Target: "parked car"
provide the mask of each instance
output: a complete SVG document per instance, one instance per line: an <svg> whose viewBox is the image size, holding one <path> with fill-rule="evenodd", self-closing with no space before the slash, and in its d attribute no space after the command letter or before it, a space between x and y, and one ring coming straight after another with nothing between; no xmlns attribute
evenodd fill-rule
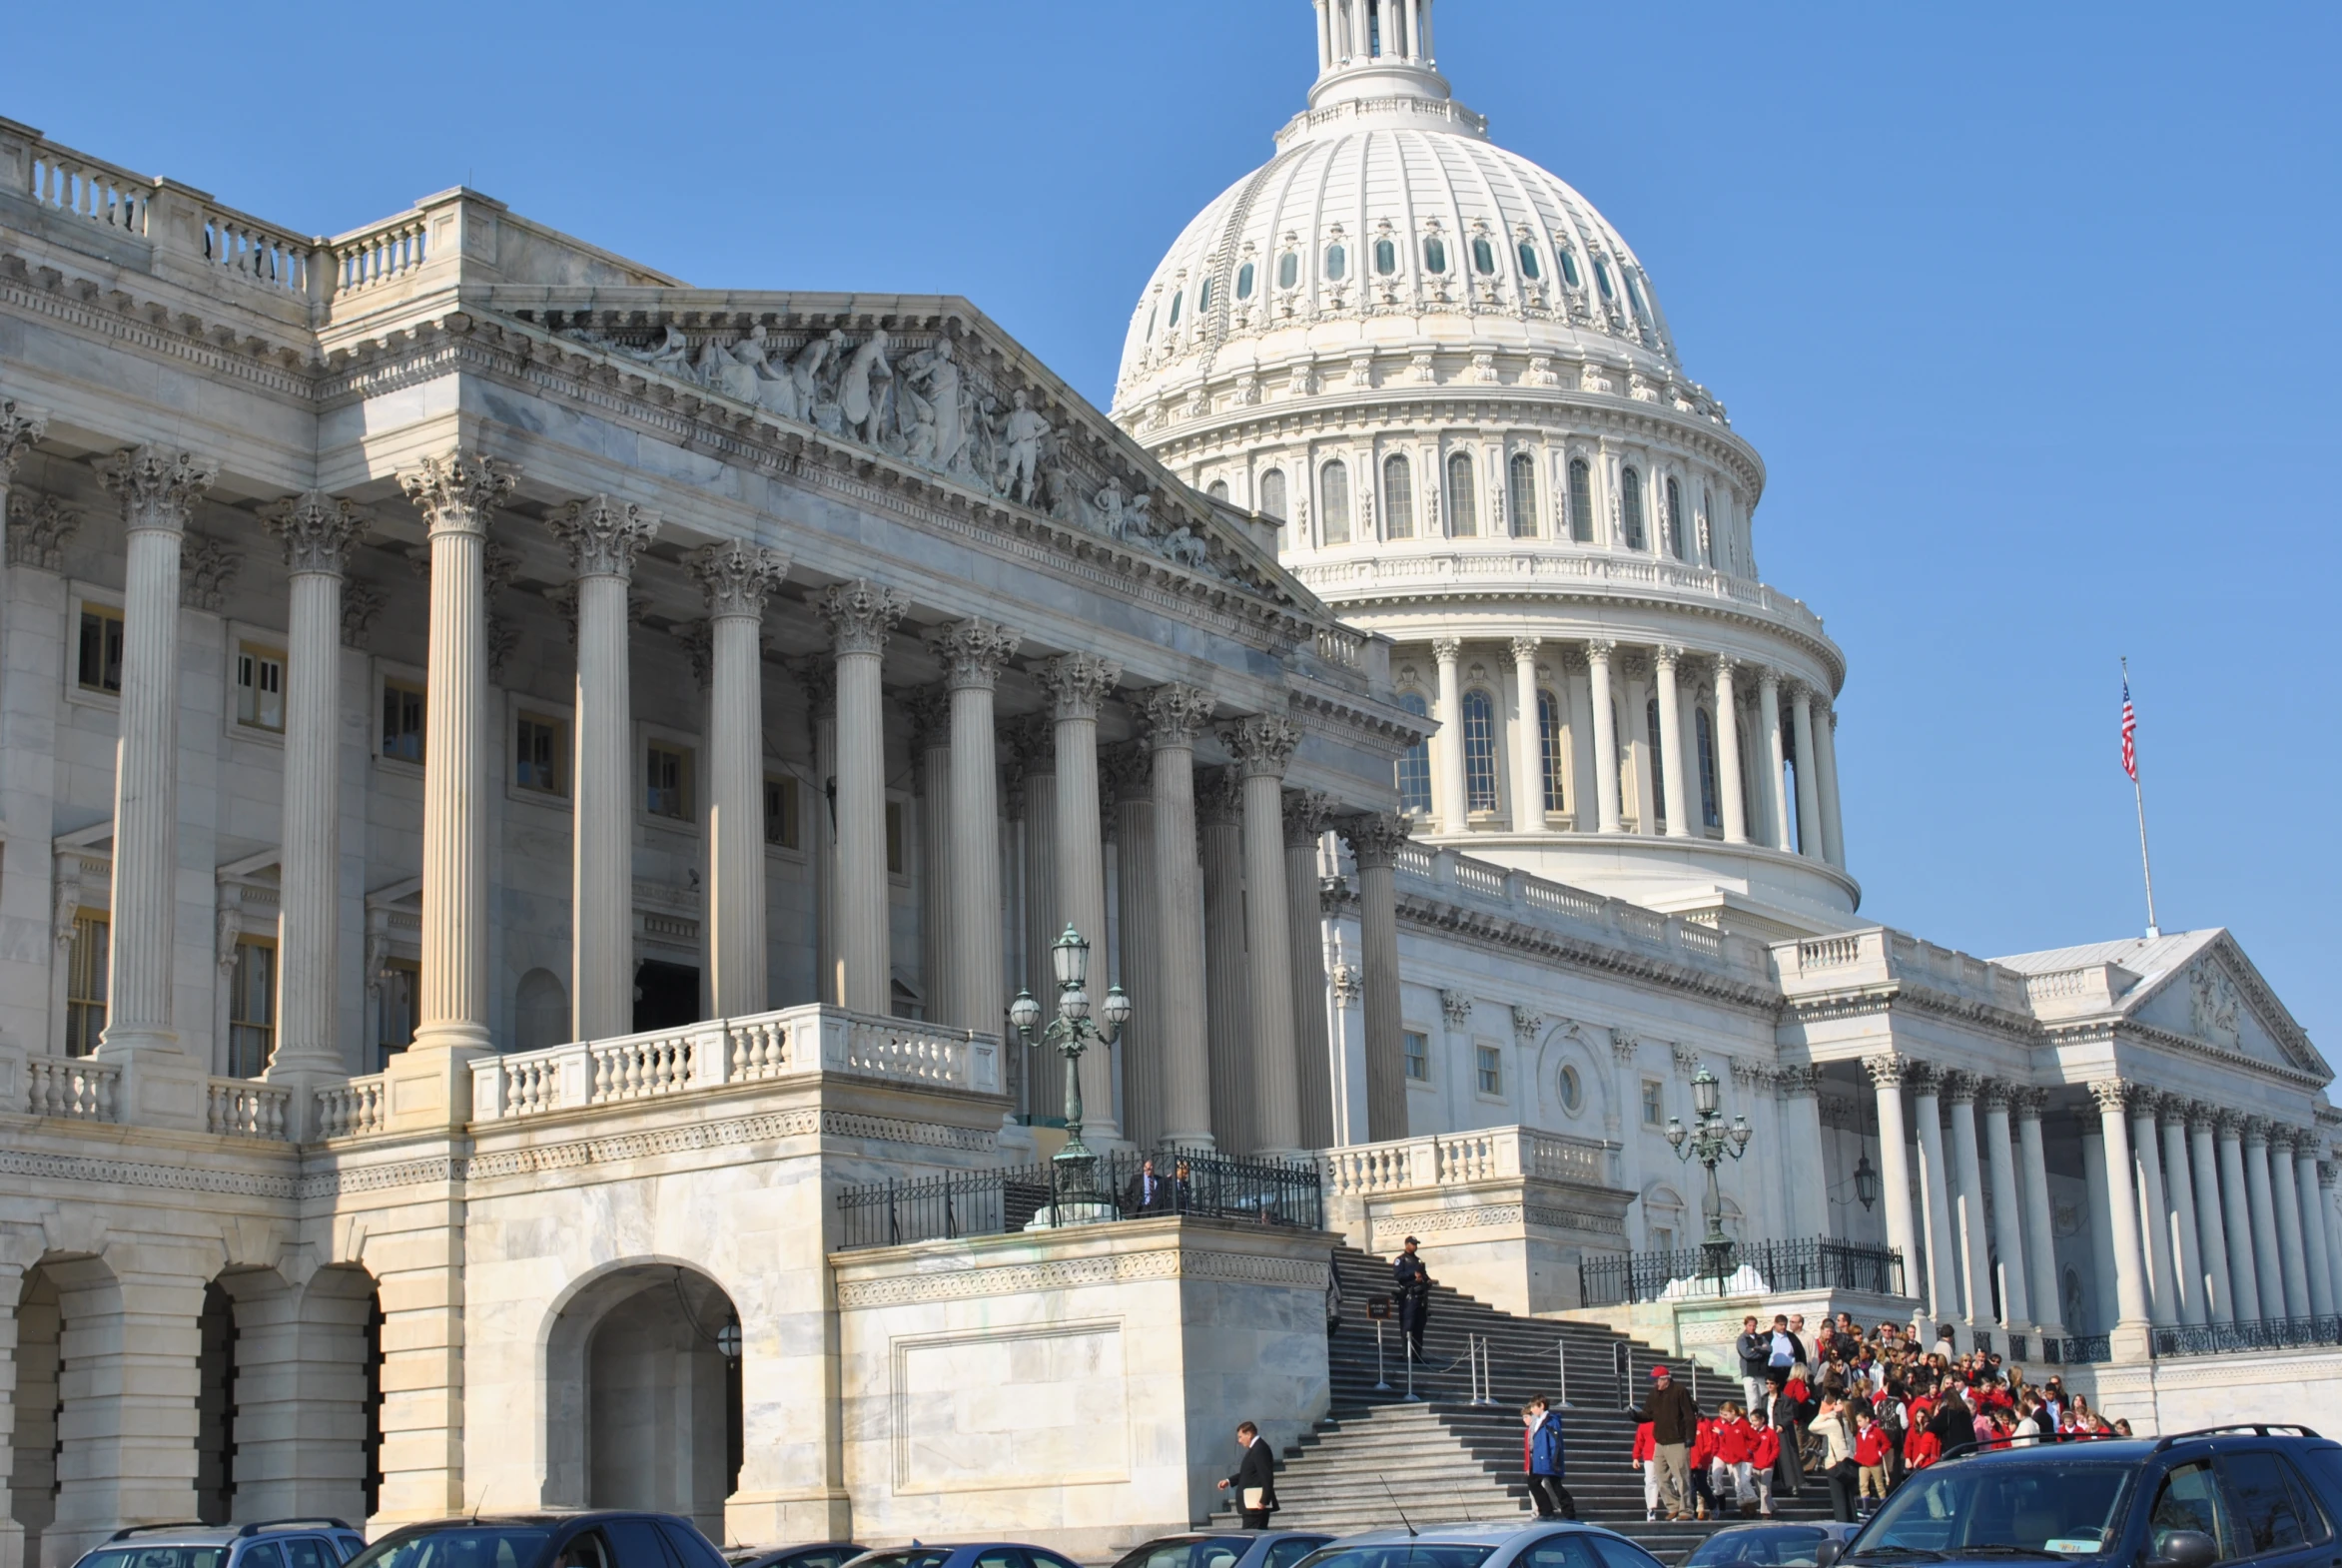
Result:
<svg viewBox="0 0 2342 1568"><path fill-rule="evenodd" d="M386 1535L354 1559L351 1568L726 1568L722 1555L691 1522L672 1515L604 1510L483 1515L407 1525Z"/></svg>
<svg viewBox="0 0 2342 1568"><path fill-rule="evenodd" d="M728 1550L723 1554L732 1568L843 1568L843 1564L871 1550L860 1544L838 1542Z"/></svg>
<svg viewBox="0 0 2342 1568"><path fill-rule="evenodd" d="M1733 1526L1712 1533L1682 1560L1681 1568L1815 1568L1823 1542L1834 1541L1840 1549L1860 1529L1858 1524L1832 1521L1760 1522Z"/></svg>
<svg viewBox="0 0 2342 1568"><path fill-rule="evenodd" d="M850 1568L1080 1568L1068 1558L1049 1549L1002 1541L954 1544L924 1544L873 1551L851 1560Z"/></svg>
<svg viewBox="0 0 2342 1568"><path fill-rule="evenodd" d="M74 1568L338 1568L365 1549L364 1537L348 1523L336 1518L306 1518L211 1526L195 1523L137 1526L117 1531L108 1541L82 1554Z"/></svg>
<svg viewBox="0 0 2342 1568"><path fill-rule="evenodd" d="M1550 1521L1527 1527L1516 1524L1467 1525L1426 1529L1385 1529L1339 1538L1301 1561L1299 1568L1660 1568L1659 1560L1627 1538L1598 1525Z"/></svg>
<svg viewBox="0 0 2342 1568"><path fill-rule="evenodd" d="M1334 1537L1327 1532L1226 1530L1172 1534L1143 1543L1120 1558L1113 1568L1291 1568Z"/></svg>
<svg viewBox="0 0 2342 1568"><path fill-rule="evenodd" d="M1825 1544L1818 1565L2004 1564L2013 1559L2112 1563L2141 1568L2209 1568L2215 1563L2271 1568L2325 1568L2342 1559L2342 1446L2302 1426L2252 1425L2212 1428L2145 1440L2105 1439L1958 1451L1908 1477L1840 1553Z"/></svg>

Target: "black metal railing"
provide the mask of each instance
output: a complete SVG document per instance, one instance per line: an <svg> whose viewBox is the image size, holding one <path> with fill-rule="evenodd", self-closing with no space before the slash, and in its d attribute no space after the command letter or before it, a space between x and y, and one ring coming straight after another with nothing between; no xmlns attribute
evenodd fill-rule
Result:
<svg viewBox="0 0 2342 1568"><path fill-rule="evenodd" d="M2066 1336L2061 1345L2061 1364L2080 1365L2106 1362L2112 1360L2110 1334L2080 1334Z"/></svg>
<svg viewBox="0 0 2342 1568"><path fill-rule="evenodd" d="M1067 1175L1056 1162L861 1184L844 1188L836 1199L841 1221L841 1249L880 1246L932 1239L1005 1233L1026 1228L1048 1211L1069 1222L1149 1218L1176 1214L1314 1229L1322 1227L1323 1211L1319 1176L1314 1164L1216 1156L1131 1153L1096 1158L1086 1191L1071 1191ZM1152 1157L1158 1174L1149 1199L1143 1163Z"/></svg>
<svg viewBox="0 0 2342 1568"><path fill-rule="evenodd" d="M2159 1327L2152 1332L2153 1353L2158 1357L2200 1355L2342 1344L2342 1315L2288 1317L2241 1322Z"/></svg>
<svg viewBox="0 0 2342 1568"><path fill-rule="evenodd" d="M1742 1267L1753 1268L1768 1293L1840 1289L1883 1295L1903 1295L1904 1262L1898 1249L1825 1238L1735 1242L1720 1262L1701 1247L1592 1257L1580 1262L1580 1303L1588 1307L1658 1299L1677 1281L1696 1280L1702 1294L1722 1294Z"/></svg>

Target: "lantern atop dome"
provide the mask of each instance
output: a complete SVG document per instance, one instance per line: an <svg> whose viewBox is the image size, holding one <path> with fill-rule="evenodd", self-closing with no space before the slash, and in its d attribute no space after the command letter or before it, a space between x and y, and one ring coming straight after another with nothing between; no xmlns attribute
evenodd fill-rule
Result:
<svg viewBox="0 0 2342 1568"><path fill-rule="evenodd" d="M1312 111L1339 104L1412 99L1444 103L1450 99L1449 85L1436 69L1433 49L1432 0L1312 0L1317 17L1319 73L1308 98Z"/></svg>

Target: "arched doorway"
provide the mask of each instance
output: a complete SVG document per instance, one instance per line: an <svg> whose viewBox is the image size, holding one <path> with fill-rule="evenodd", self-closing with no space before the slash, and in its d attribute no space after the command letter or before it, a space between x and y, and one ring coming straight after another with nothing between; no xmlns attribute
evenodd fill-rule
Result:
<svg viewBox="0 0 2342 1568"><path fill-rule="evenodd" d="M95 1256L48 1257L25 1273L17 1294L14 1404L16 1417L8 1474L14 1520L23 1528L23 1562L70 1561L79 1549L114 1529L123 1432L110 1402L121 1377L123 1300L120 1286L109 1264ZM57 1538L44 1553L44 1536Z"/></svg>
<svg viewBox="0 0 2342 1568"><path fill-rule="evenodd" d="M559 1312L548 1339L546 1505L642 1509L684 1514L714 1539L723 1539L725 1501L737 1487L742 1451L739 1321L731 1298L713 1280L684 1266L641 1263L614 1270L591 1281Z"/></svg>

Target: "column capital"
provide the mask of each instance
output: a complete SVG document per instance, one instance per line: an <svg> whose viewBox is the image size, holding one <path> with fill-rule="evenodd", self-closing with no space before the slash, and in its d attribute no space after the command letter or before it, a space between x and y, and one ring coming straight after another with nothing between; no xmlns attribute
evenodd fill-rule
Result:
<svg viewBox="0 0 2342 1568"><path fill-rule="evenodd" d="M2265 1147L2270 1141L2273 1124L2266 1118L2248 1114L2242 1120L2242 1136L2246 1145L2260 1144Z"/></svg>
<svg viewBox="0 0 2342 1568"><path fill-rule="evenodd" d="M1821 1064L1805 1064L1784 1067L1775 1074L1774 1087L1779 1095L1789 1098L1818 1098L1822 1085L1825 1069Z"/></svg>
<svg viewBox="0 0 2342 1568"><path fill-rule="evenodd" d="M1450 1029L1460 1029L1466 1026L1473 1008L1473 999L1469 994L1459 990L1441 989L1439 995L1444 1022Z"/></svg>
<svg viewBox="0 0 2342 1568"><path fill-rule="evenodd" d="M1905 1082L1916 1065L1912 1060L1894 1052L1872 1054L1861 1059L1861 1065L1875 1087L1883 1089L1899 1087Z"/></svg>
<svg viewBox="0 0 2342 1568"><path fill-rule="evenodd" d="M2011 1086L2009 1093L2010 1103L2018 1121L2038 1121L2047 1102L2047 1089L2036 1086Z"/></svg>
<svg viewBox="0 0 2342 1568"><path fill-rule="evenodd" d="M696 618L671 625L668 634L684 648L697 686L703 692L711 688L713 672L713 623L710 619ZM574 640L573 608L572 604L572 640Z"/></svg>
<svg viewBox="0 0 2342 1568"><path fill-rule="evenodd" d="M2337 1188L2338 1183L2342 1183L2342 1169L2330 1162L2320 1162L2317 1166L2317 1179L2321 1190L2331 1193Z"/></svg>
<svg viewBox="0 0 2342 1568"><path fill-rule="evenodd" d="M1198 771L1194 792L1196 816L1199 824L1227 826L1240 823L1242 815L1241 781L1237 769L1230 767L1215 767Z"/></svg>
<svg viewBox="0 0 2342 1568"><path fill-rule="evenodd" d="M259 516L266 526L285 540L287 561L293 575L318 574L341 576L346 569L348 553L365 531L366 522L353 503L318 489L264 507Z"/></svg>
<svg viewBox="0 0 2342 1568"><path fill-rule="evenodd" d="M547 517L547 525L568 549L575 577L609 576L628 580L638 551L656 534L660 522L656 515L635 504L603 493L565 503Z"/></svg>
<svg viewBox="0 0 2342 1568"><path fill-rule="evenodd" d="M1525 1045L1532 1043L1544 1028L1544 1017L1541 1011L1531 1006L1514 1004L1510 1009L1513 1032L1517 1040Z"/></svg>
<svg viewBox="0 0 2342 1568"><path fill-rule="evenodd" d="M908 599L896 590L859 578L825 588L815 607L831 628L834 651L839 656L854 654L882 655L889 636L908 609Z"/></svg>
<svg viewBox="0 0 2342 1568"><path fill-rule="evenodd" d="M1533 636L1523 636L1510 639L1509 649L1516 664L1533 660L1541 645L1541 640Z"/></svg>
<svg viewBox="0 0 2342 1568"><path fill-rule="evenodd" d="M930 646L945 660L947 688L993 690L1001 669L1023 640L1022 634L998 623L973 617L940 628L929 635Z"/></svg>
<svg viewBox="0 0 2342 1568"><path fill-rule="evenodd" d="M1431 647L1435 660L1442 664L1455 662L1460 656L1463 640L1454 636L1432 638Z"/></svg>
<svg viewBox="0 0 2342 1568"><path fill-rule="evenodd" d="M182 532L189 522L195 500L217 480L218 463L189 451L147 444L119 451L95 461L96 472L106 489L121 500L126 528L133 532L151 530Z"/></svg>
<svg viewBox="0 0 2342 1568"><path fill-rule="evenodd" d="M1974 1098L1988 1116L1996 1115L2005 1116L2010 1109L2014 1094L2012 1086L1996 1079L1979 1079Z"/></svg>
<svg viewBox="0 0 2342 1568"><path fill-rule="evenodd" d="M1321 791L1299 789L1284 791L1282 801L1285 848L1294 849L1314 846L1333 815L1331 795Z"/></svg>
<svg viewBox="0 0 2342 1568"><path fill-rule="evenodd" d="M2086 1086L2101 1113L2111 1110L2128 1110L2140 1102L2142 1086L2123 1080L2096 1080Z"/></svg>
<svg viewBox="0 0 2342 1568"><path fill-rule="evenodd" d="M903 694L901 700L912 721L909 749L914 753L949 747L951 705L949 689L941 684L913 690Z"/></svg>
<svg viewBox="0 0 2342 1568"><path fill-rule="evenodd" d="M1104 802L1113 806L1128 802L1147 803L1153 800L1153 765L1150 750L1137 740L1102 749L1100 756L1100 775Z"/></svg>
<svg viewBox="0 0 2342 1568"><path fill-rule="evenodd" d="M1660 673L1672 675L1687 652L1682 646L1662 643L1655 646L1651 651L1655 667Z"/></svg>
<svg viewBox="0 0 2342 1568"><path fill-rule="evenodd" d="M761 619L767 597L785 579L791 564L788 556L777 550L732 539L698 548L686 558L687 567L703 589L710 619L741 618Z"/></svg>
<svg viewBox="0 0 2342 1568"><path fill-rule="evenodd" d="M1945 1074L1935 1063L1911 1059L1906 1068L1905 1079L1917 1097L1939 1099Z"/></svg>
<svg viewBox="0 0 2342 1568"><path fill-rule="evenodd" d="M1954 1106L1963 1104L1972 1105L1977 1097L1978 1079L1975 1074L1964 1070L1949 1069L1942 1074L1942 1092L1945 1099Z"/></svg>
<svg viewBox="0 0 2342 1568"><path fill-rule="evenodd" d="M362 649L374 621L387 604L388 595L380 586L362 579L346 579L344 583L341 610L341 640L344 645Z"/></svg>
<svg viewBox="0 0 2342 1568"><path fill-rule="evenodd" d="M1778 691L1783 682L1783 677L1779 671L1769 666L1759 665L1756 668L1760 690Z"/></svg>
<svg viewBox="0 0 2342 1568"><path fill-rule="evenodd" d="M2211 1108L2210 1119L2217 1138L2223 1141L2235 1141L2241 1138L2247 1119L2242 1113L2224 1108Z"/></svg>
<svg viewBox="0 0 2342 1568"><path fill-rule="evenodd" d="M809 708L816 719L834 713L836 694L836 670L834 660L820 655L807 655L785 661L785 666L804 694Z"/></svg>
<svg viewBox="0 0 2342 1568"><path fill-rule="evenodd" d="M1606 666L1616 652L1617 644L1613 639L1599 638L1588 640L1583 647L1590 666L1598 663Z"/></svg>
<svg viewBox="0 0 2342 1568"><path fill-rule="evenodd" d="M182 602L191 607L215 613L222 611L230 587L241 568L242 556L221 539L204 534L189 532L182 535L180 567Z"/></svg>
<svg viewBox="0 0 2342 1568"><path fill-rule="evenodd" d="M47 413L12 398L0 397L0 488L10 484L22 453L45 436L48 420Z"/></svg>
<svg viewBox="0 0 2342 1568"><path fill-rule="evenodd" d="M1712 656L1715 678L1720 684L1730 682L1737 671L1747 666L1747 662L1728 653L1718 652Z"/></svg>
<svg viewBox="0 0 2342 1568"><path fill-rule="evenodd" d="M1281 778L1300 739L1300 728L1288 718L1270 714L1245 716L1223 727L1219 733L1244 778L1262 776Z"/></svg>
<svg viewBox="0 0 2342 1568"><path fill-rule="evenodd" d="M1138 701L1150 746L1155 749L1191 747L1198 732L1209 720L1213 699L1210 693L1198 687L1173 682L1156 686L1141 694Z"/></svg>
<svg viewBox="0 0 2342 1568"><path fill-rule="evenodd" d="M484 536L494 508L513 492L518 472L511 464L478 453L459 450L423 458L417 467L397 475L402 490L423 517L429 533L465 533Z"/></svg>
<svg viewBox="0 0 2342 1568"><path fill-rule="evenodd" d="M2158 1125L2165 1128L2176 1127L2184 1130L2188 1121L2189 1103L2185 1097L2173 1094L2164 1094L2159 1097L2156 1108Z"/></svg>
<svg viewBox="0 0 2342 1568"><path fill-rule="evenodd" d="M1123 669L1118 660L1076 651L1046 661L1034 670L1035 679L1052 698L1054 717L1058 720L1096 720L1103 700L1119 683Z"/></svg>
<svg viewBox="0 0 2342 1568"><path fill-rule="evenodd" d="M1400 853L1409 840L1413 824L1411 818L1398 813L1369 813L1346 817L1339 825L1339 830L1350 845L1359 869L1384 869L1395 867Z"/></svg>

